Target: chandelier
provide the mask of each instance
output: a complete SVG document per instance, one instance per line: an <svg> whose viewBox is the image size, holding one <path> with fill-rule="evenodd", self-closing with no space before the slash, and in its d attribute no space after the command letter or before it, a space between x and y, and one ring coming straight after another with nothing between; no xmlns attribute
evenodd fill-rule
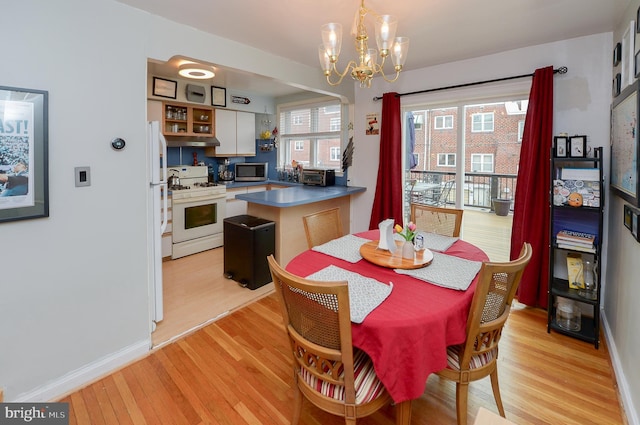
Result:
<svg viewBox="0 0 640 425"><path fill-rule="evenodd" d="M395 37L397 25L397 20L389 15L379 15L373 11L366 8L362 0L354 21L352 32L355 37L355 45L358 56L358 61L353 60L349 62L342 73L337 70L336 65L340 54L342 39L342 25L337 23L330 23L323 25L321 29L323 44L319 48L319 59L328 83L333 86L340 84L347 73L351 74L352 78L360 82L360 87L370 87L372 78L378 73L388 82L393 82L397 80L405 62L410 40L406 37ZM375 21L375 36L378 50L368 48L368 37L364 21L366 14L374 15ZM396 77L388 78L384 72L384 66L387 56L391 56ZM337 75L337 81L330 80L333 75ZM378 53L380 57L380 63L377 62Z"/></svg>

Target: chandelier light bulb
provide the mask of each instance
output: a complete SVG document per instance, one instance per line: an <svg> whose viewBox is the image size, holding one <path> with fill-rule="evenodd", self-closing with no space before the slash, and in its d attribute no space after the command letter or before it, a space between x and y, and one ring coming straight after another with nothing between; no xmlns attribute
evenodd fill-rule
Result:
<svg viewBox="0 0 640 425"><path fill-rule="evenodd" d="M356 20L354 24L355 44L357 52L357 60L351 60L343 71L339 72L336 67L341 48L342 36L342 26L337 23L324 24L321 28L321 33L323 44L318 50L321 67L328 83L333 86L340 84L346 75L350 74L354 80L358 81L361 87L370 87L372 79L376 74L380 74L386 82L393 82L397 80L406 59L409 39L405 37L395 37L397 26L397 20L389 15L380 15L366 8L363 0L356 16ZM367 44L369 39L363 18L368 14L373 14L375 25L375 38L378 49L370 49ZM387 77L384 72L385 58L391 54L394 67L395 76L391 78ZM331 77L336 73L337 81L331 81ZM378 55L382 61L378 63Z"/></svg>

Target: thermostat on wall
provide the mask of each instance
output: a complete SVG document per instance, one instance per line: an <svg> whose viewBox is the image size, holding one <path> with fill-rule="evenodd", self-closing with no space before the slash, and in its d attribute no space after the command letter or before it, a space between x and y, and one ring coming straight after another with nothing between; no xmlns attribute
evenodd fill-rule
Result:
<svg viewBox="0 0 640 425"><path fill-rule="evenodd" d="M122 150L125 146L126 143L125 142L122 138L114 138L111 142L113 149L118 150Z"/></svg>

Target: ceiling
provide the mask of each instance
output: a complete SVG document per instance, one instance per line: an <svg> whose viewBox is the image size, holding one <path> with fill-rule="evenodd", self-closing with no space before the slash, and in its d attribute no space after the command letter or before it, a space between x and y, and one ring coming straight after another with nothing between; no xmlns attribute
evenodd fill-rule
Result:
<svg viewBox="0 0 640 425"><path fill-rule="evenodd" d="M399 21L397 35L411 38L405 70L417 69L444 63L482 56L508 50L614 30L632 0L485 0L476 3L465 0L409 0L397 1L367 0L365 6L378 13L395 15ZM354 38L348 34L361 0L190 0L186 1L164 0L117 0L120 2L165 18L316 68L321 72L316 49L321 43L320 28L323 23L340 22L344 27L343 47L338 66L343 68L348 61L355 58ZM284 86L248 73L241 73L220 68L214 80L221 82L227 87L243 84L238 88L275 96L292 93L300 90ZM167 76L177 76L177 65L165 66L154 64L154 71ZM373 36L373 24L367 24L369 35Z"/></svg>

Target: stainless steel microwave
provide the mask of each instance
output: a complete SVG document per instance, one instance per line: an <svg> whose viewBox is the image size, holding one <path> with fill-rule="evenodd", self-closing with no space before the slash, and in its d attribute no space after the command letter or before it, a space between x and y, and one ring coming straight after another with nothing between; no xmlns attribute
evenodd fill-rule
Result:
<svg viewBox="0 0 640 425"><path fill-rule="evenodd" d="M258 163L235 163L235 181L266 181L268 174L268 162Z"/></svg>

